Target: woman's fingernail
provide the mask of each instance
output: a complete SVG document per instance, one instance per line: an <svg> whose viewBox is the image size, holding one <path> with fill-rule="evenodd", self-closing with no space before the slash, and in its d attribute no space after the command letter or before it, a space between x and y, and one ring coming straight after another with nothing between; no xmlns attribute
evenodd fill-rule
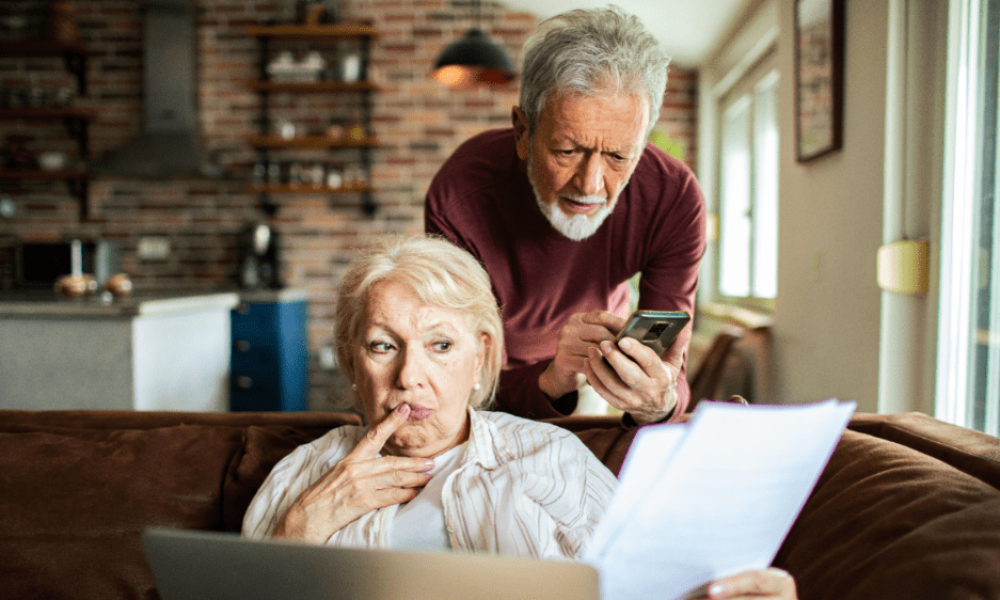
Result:
<svg viewBox="0 0 1000 600"><path fill-rule="evenodd" d="M405 403L400 405L396 408L397 412L398 412L403 415L408 415L411 409L410 405Z"/></svg>
<svg viewBox="0 0 1000 600"><path fill-rule="evenodd" d="M726 590L722 584L712 584L708 589L708 594L713 597L721 594Z"/></svg>
<svg viewBox="0 0 1000 600"><path fill-rule="evenodd" d="M624 350L626 350L630 348L631 344L630 338L626 337L623 337L619 342L618 346Z"/></svg>

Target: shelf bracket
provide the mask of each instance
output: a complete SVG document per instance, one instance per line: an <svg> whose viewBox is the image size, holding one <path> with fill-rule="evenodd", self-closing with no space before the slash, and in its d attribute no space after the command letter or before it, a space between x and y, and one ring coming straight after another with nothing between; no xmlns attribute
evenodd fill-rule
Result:
<svg viewBox="0 0 1000 600"><path fill-rule="evenodd" d="M80 203L80 221L86 221L89 217L89 182L85 179L68 179L66 183L70 193Z"/></svg>
<svg viewBox="0 0 1000 600"><path fill-rule="evenodd" d="M366 216L371 217L377 212L378 206L370 192L364 192L362 196L362 211Z"/></svg>
<svg viewBox="0 0 1000 600"><path fill-rule="evenodd" d="M67 117L62 120L68 133L77 143L80 158L85 159L89 158L89 123L87 119L75 117Z"/></svg>
<svg viewBox="0 0 1000 600"><path fill-rule="evenodd" d="M271 194L266 193L259 194L260 209L268 216L273 216L277 211L277 206L272 199Z"/></svg>
<svg viewBox="0 0 1000 600"><path fill-rule="evenodd" d="M82 96L87 96L86 65L86 55L82 53L69 50L64 50L63 55L67 71L76 77L78 93Z"/></svg>

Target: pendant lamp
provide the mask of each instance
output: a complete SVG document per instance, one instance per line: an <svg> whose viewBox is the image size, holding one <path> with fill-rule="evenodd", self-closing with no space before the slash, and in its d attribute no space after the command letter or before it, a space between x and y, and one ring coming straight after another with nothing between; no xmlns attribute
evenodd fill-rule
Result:
<svg viewBox="0 0 1000 600"><path fill-rule="evenodd" d="M486 33L476 26L472 28L460 39L448 45L437 59L430 77L451 87L467 89L482 85L496 85L510 82L516 75L514 64L505 51L491 40ZM477 26L479 20L479 1L475 2Z"/></svg>

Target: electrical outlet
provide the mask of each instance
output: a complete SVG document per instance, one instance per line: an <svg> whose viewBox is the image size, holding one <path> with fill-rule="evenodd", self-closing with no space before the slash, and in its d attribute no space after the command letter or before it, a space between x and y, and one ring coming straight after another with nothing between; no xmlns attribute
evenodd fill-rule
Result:
<svg viewBox="0 0 1000 600"><path fill-rule="evenodd" d="M169 237L147 236L139 239L137 247L137 254L139 259L144 260L164 260L169 256L171 249Z"/></svg>

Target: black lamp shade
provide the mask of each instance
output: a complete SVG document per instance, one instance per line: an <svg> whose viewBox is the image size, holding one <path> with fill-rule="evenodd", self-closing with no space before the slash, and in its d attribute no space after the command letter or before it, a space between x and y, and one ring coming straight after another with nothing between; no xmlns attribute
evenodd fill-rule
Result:
<svg viewBox="0 0 1000 600"><path fill-rule="evenodd" d="M474 87L478 84L495 85L507 83L513 79L516 75L513 63L504 50L490 40L484 32L476 28L472 28L460 39L447 46L436 61L432 77L436 80L453 87L468 88Z"/></svg>

